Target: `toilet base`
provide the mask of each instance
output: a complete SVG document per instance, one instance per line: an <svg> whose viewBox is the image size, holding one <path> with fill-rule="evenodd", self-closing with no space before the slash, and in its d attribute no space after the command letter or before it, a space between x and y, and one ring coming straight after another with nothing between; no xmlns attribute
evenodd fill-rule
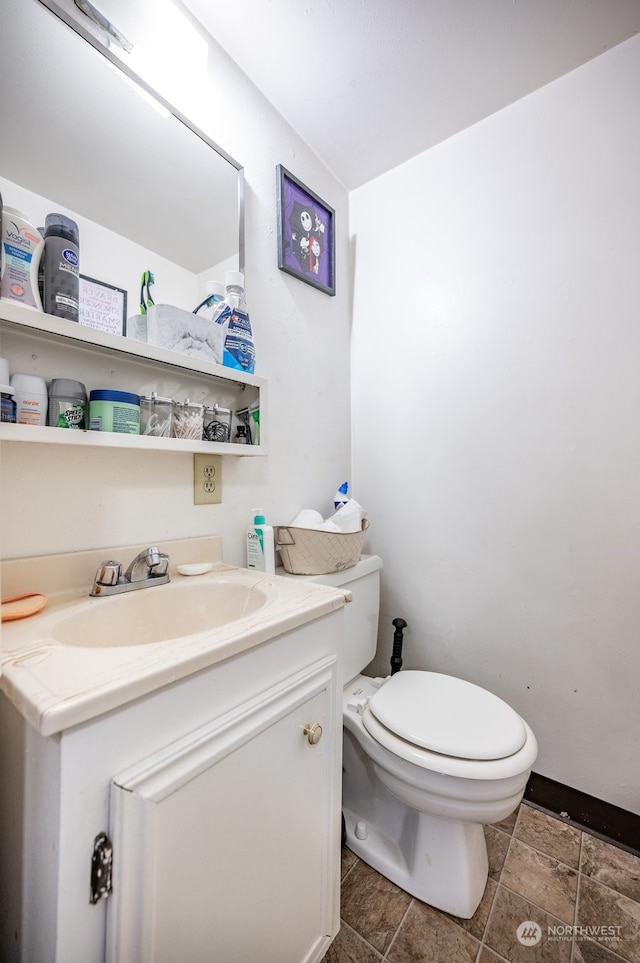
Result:
<svg viewBox="0 0 640 963"><path fill-rule="evenodd" d="M367 820L366 813L355 811L343 804L346 827L347 845L358 857L409 894L434 907L459 918L469 919L473 916L483 896L488 876L488 860L484 833L481 825L448 820L407 809L398 802L395 814L386 807L377 807L375 823Z"/></svg>
<svg viewBox="0 0 640 963"><path fill-rule="evenodd" d="M342 807L346 825L347 846L366 863L411 895L436 908L458 917L468 919L473 916L483 896L488 876L488 858L482 822L445 816L441 813L425 812L401 800L386 784L390 776L369 758L359 741L345 724L343 731L343 766ZM392 780L398 793L404 787L398 782ZM354 724L347 716L345 723Z"/></svg>

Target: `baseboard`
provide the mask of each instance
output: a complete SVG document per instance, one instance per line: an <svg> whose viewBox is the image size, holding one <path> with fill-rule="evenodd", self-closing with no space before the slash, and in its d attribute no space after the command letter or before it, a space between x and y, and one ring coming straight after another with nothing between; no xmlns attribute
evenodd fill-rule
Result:
<svg viewBox="0 0 640 963"><path fill-rule="evenodd" d="M536 773L532 771L524 795L524 801L563 819L571 824L635 854L640 856L640 816Z"/></svg>

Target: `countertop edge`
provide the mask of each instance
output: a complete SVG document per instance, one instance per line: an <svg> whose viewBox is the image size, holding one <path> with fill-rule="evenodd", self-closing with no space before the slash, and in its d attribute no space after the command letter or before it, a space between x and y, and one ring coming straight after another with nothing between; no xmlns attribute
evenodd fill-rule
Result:
<svg viewBox="0 0 640 963"><path fill-rule="evenodd" d="M188 677L273 640L285 634L342 608L351 598L350 592L315 584L313 589L320 589L317 600L301 609L288 612L264 624L253 626L247 631L230 638L221 645L216 645L213 637L210 647L205 645L186 656L180 647L176 647L175 658L164 661L157 669L147 670L137 677L116 683L111 678L96 684L94 689L75 695L58 696L42 697L36 700L31 692L23 669L10 658L3 663L0 688L27 722L42 736L50 737L87 722ZM229 566L227 573L242 571ZM162 651L165 656L168 646Z"/></svg>

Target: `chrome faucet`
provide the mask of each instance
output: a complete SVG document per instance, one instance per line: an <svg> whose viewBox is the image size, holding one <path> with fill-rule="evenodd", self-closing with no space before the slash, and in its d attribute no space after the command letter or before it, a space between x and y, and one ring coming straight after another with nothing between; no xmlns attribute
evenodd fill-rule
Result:
<svg viewBox="0 0 640 963"><path fill-rule="evenodd" d="M90 596L108 596L164 584L170 582L169 569L169 556L160 552L157 547L152 546L139 553L132 561L123 576L121 563L113 560L107 560L101 563L96 573Z"/></svg>

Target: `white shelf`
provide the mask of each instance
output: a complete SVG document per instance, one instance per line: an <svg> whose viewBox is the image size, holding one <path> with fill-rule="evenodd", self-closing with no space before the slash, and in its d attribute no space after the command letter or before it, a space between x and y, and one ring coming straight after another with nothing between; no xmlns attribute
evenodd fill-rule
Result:
<svg viewBox="0 0 640 963"><path fill-rule="evenodd" d="M217 402L236 411L247 406L250 400L259 400L261 409L261 445L252 445L160 438L151 436L68 430L56 428L6 424L0 425L0 440L4 441L132 449L213 453L249 456L264 455L264 409L266 381L259 377L132 339L117 336L61 319L3 300L0 304L1 356L9 358L13 369L38 374L46 380L56 377L74 377L93 387L111 386L140 393L139 386L145 385L145 392L170 384L169 394L177 399L186 395L209 404Z"/></svg>
<svg viewBox="0 0 640 963"><path fill-rule="evenodd" d="M69 430L51 427L5 424L0 424L0 441L45 444L55 444L104 448L123 448L127 449L195 452L249 456L264 455L263 446L188 440L140 435L132 435L109 432L100 432Z"/></svg>

